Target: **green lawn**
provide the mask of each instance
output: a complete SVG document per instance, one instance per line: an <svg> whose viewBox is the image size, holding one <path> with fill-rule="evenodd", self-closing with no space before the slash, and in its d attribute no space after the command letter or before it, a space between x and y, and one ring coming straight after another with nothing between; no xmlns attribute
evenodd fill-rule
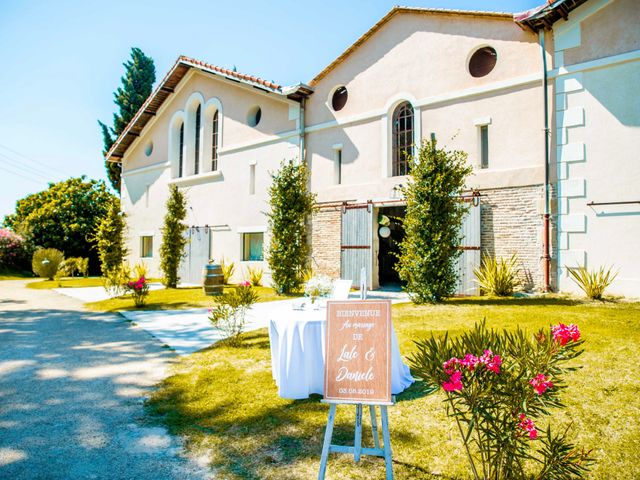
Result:
<svg viewBox="0 0 640 480"><path fill-rule="evenodd" d="M22 280L30 278L34 278L32 276L25 274L10 272L12 273L4 273L0 274L0 281L7 280Z"/></svg>
<svg viewBox="0 0 640 480"><path fill-rule="evenodd" d="M58 280L40 280L28 283L26 288L37 289L69 288L93 287L103 286L103 281L101 277L64 277Z"/></svg>
<svg viewBox="0 0 640 480"><path fill-rule="evenodd" d="M209 448L211 466L219 471L217 478L305 479L316 478L328 407L316 397L305 401L292 401L279 398L271 376L269 342L266 330L245 334L245 348L217 346L182 359L176 366L174 374L161 384L148 403L151 421L159 421L186 438L188 447L194 450ZM394 322L402 353L407 355L414 349L413 340L447 331L455 335L485 317L491 327L512 328L517 324L530 331L561 322L578 324L586 341L586 353L574 361L585 367L568 375L570 386L565 397L568 408L553 415L554 426L573 423L573 436L579 444L592 449L597 462L589 478L606 480L640 478L640 463L636 460L640 449L640 363L636 360L640 349L640 303L592 303L560 298L544 299L454 299L443 305L417 307L410 304L394 306ZM398 403L389 409L395 479L466 479L471 477L454 423L445 417L442 393L424 397L415 386L398 397ZM384 479L383 460L366 458L356 465L352 457L331 454L327 479ZM340 406L333 441L346 444L353 441L353 406ZM365 433L364 440L370 444L370 436Z"/></svg>
<svg viewBox="0 0 640 480"><path fill-rule="evenodd" d="M185 288L153 290L149 292L146 304L142 309L151 310L168 310L210 307L214 302L216 297L212 296L206 296L203 292L202 287L183 287ZM95 302L85 304L85 308L96 311L113 311L135 309L133 299L126 295L121 297ZM264 287L254 287L259 296L259 301L262 302L286 299L286 296L279 296L272 288Z"/></svg>

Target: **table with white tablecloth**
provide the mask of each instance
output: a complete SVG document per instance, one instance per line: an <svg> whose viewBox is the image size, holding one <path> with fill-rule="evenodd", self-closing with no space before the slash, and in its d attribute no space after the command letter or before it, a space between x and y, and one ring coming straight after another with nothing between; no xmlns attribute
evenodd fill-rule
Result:
<svg viewBox="0 0 640 480"><path fill-rule="evenodd" d="M314 393L323 395L324 383L325 343L326 331L326 309L312 310L294 310L289 306L273 311L269 323L269 333L272 363L272 374L281 397L289 399L303 399ZM404 364L399 349L395 331L392 327L391 390L393 394L399 394L413 383L408 366Z"/></svg>

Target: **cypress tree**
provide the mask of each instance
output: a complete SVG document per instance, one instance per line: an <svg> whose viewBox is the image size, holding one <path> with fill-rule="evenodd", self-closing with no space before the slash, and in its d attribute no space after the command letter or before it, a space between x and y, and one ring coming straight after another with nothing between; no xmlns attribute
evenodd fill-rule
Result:
<svg viewBox="0 0 640 480"><path fill-rule="evenodd" d="M116 140L134 116L151 93L155 79L155 68L153 59L147 56L138 48L133 47L131 51L131 59L123 64L125 68L125 73L121 80L121 85L114 93L114 102L118 107L118 112L114 113L113 120L113 126L109 127L102 122L98 120L103 138L103 155L105 156ZM115 190L120 191L121 172L120 165L111 162L105 164L109 181Z"/></svg>
<svg viewBox="0 0 640 480"><path fill-rule="evenodd" d="M108 277L119 269L120 269L128 252L124 244L124 235L126 226L124 213L120 211L120 203L118 199L115 199L110 206L108 211L104 218L100 221L92 240L95 241L100 263L101 270L104 277Z"/></svg>
<svg viewBox="0 0 640 480"><path fill-rule="evenodd" d="M160 248L161 268L163 272L163 283L168 288L176 288L179 280L178 271L183 255L187 240L183 234L188 227L184 221L187 212L185 195L174 184L170 188L170 195L166 205L167 212L164 219L164 223L162 231L162 243Z"/></svg>
<svg viewBox="0 0 640 480"><path fill-rule="evenodd" d="M308 191L309 173L306 163L296 164L292 161L286 161L281 164L280 170L272 175L272 184L269 189L271 211L267 214L269 219L269 226L271 237L269 247L268 261L272 274L272 280L278 293L289 293L300 287L303 281L303 274L307 265L309 252L309 247L307 243L307 217L312 213L315 201L315 195Z"/></svg>
<svg viewBox="0 0 640 480"><path fill-rule="evenodd" d="M461 252L458 248L461 242L461 226L468 207L458 198L465 186L465 182L472 169L467 163L467 153L460 151L449 151L438 148L435 140L430 142L424 142L412 166L409 184L404 190L407 204L404 222L405 237L400 244L399 260L396 267L401 279L406 282L406 289L415 303L438 302L454 292L457 280L456 261Z"/></svg>

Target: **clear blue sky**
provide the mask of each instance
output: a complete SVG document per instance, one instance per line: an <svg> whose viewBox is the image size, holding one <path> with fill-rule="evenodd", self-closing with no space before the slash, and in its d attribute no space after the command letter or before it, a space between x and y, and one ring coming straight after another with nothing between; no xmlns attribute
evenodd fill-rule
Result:
<svg viewBox="0 0 640 480"><path fill-rule="evenodd" d="M222 66L230 67L284 84L308 81L388 11L398 0L325 0L320 2L247 0L239 1L199 0L164 1L0 0L0 171L0 219L13 211L17 199L46 188L47 182L84 174L92 178L104 179L101 136L96 120L100 119L110 124L114 108L112 93L117 87L131 46L139 47L155 61L157 78L161 79L179 55L184 54ZM412 6L470 9L514 12L528 9L544 2L540 0L414 0L401 3Z"/></svg>

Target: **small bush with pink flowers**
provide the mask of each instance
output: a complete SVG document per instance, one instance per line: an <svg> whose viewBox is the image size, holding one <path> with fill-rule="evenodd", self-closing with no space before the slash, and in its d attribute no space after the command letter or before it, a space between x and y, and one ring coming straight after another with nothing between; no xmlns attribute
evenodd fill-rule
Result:
<svg viewBox="0 0 640 480"><path fill-rule="evenodd" d="M131 295L137 308L143 307L146 301L146 298L149 292L149 285L144 275L142 275L138 278L127 282L125 288Z"/></svg>
<svg viewBox="0 0 640 480"><path fill-rule="evenodd" d="M458 337L434 337L416 342L418 351L409 359L414 376L421 380L427 394L443 389L447 414L455 421L463 443L471 470L476 480L525 479L568 479L580 478L587 473L592 463L590 452L572 445L568 437L568 427L557 433L553 432L548 420L553 410L564 407L560 396L567 386L564 380L565 374L578 368L571 362L583 352L579 326L561 324L542 330L531 336L520 329L500 332L487 328L484 321Z"/></svg>
<svg viewBox="0 0 640 480"><path fill-rule="evenodd" d="M12 231L7 229L0 228L0 272L17 271L28 270L31 253L23 238Z"/></svg>

